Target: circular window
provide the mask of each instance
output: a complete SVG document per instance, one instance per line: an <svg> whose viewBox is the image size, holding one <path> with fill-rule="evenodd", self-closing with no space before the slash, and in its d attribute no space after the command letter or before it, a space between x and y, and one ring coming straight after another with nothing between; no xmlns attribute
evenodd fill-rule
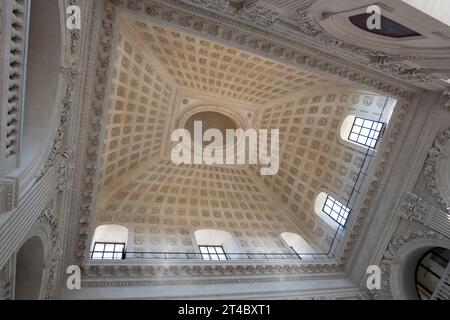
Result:
<svg viewBox="0 0 450 320"><path fill-rule="evenodd" d="M437 300L441 300L440 297L432 297L438 287L441 283L441 280L449 264L450 258L450 250L442 248L434 248L426 253L420 260L416 269L416 287L420 300L429 300L432 298ZM448 282L443 284L449 286Z"/></svg>

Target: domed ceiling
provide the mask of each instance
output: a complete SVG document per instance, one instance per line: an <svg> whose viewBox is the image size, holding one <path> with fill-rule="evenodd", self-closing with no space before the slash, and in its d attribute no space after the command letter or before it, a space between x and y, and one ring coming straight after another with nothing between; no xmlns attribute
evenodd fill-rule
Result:
<svg viewBox="0 0 450 320"><path fill-rule="evenodd" d="M132 228L135 250L192 250L188 232L200 227L226 229L242 240L241 245L247 252L264 250L275 252L280 250L279 234L286 231L301 233L318 251L327 249L335 234L313 212L315 194L325 190L344 199L349 196L365 154L343 144L339 139L339 127L345 116L356 111L379 117L381 97L354 90L329 79L207 39L156 25L128 16L123 18L115 55L114 74L103 149L101 174L94 227L106 223L120 223ZM260 178L255 166L229 166L175 165L170 160L170 137L172 130L177 129L181 119L183 127L193 134L194 121L203 121L203 131L212 128L221 130L241 128L243 123L254 129L280 129L280 169L278 175Z"/></svg>

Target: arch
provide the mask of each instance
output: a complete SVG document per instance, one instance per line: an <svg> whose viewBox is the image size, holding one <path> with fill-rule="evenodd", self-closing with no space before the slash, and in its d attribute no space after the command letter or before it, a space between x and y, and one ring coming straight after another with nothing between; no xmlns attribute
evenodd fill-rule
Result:
<svg viewBox="0 0 450 320"><path fill-rule="evenodd" d="M90 258L95 259L107 259L118 260L123 259L127 246L128 242L129 232L128 228L120 225L110 224L98 226L95 230L91 244L90 251L91 251Z"/></svg>
<svg viewBox="0 0 450 320"><path fill-rule="evenodd" d="M49 134L49 129L54 112L57 101L59 87L62 45L61 36L61 21L59 9L59 5L55 5L55 0L42 0L38 1L31 1L28 43L28 52L26 68L26 80L23 119L23 125L21 146L21 154L20 167L29 165L42 148L42 143L46 141Z"/></svg>
<svg viewBox="0 0 450 320"><path fill-rule="evenodd" d="M417 292L421 300L430 300L435 298L433 296L441 281L442 277L446 277L445 273L450 259L450 250L442 248L434 248L429 251L420 259L416 268L416 274L415 276Z"/></svg>
<svg viewBox="0 0 450 320"><path fill-rule="evenodd" d="M201 229L197 230L193 233L194 239L197 246L222 246L226 254L231 253L240 253L240 249L233 237L229 232L221 230L213 229ZM235 259L239 258L239 255L235 255L231 254L232 255L228 255L230 259Z"/></svg>
<svg viewBox="0 0 450 320"><path fill-rule="evenodd" d="M280 235L289 248L290 248L303 259L304 257L308 259L309 255L304 256L301 254L316 253L318 252L301 236L295 233L289 232L285 232Z"/></svg>
<svg viewBox="0 0 450 320"><path fill-rule="evenodd" d="M406 243L395 252L396 257L396 261L401 261L401 263L394 263L390 264L390 274L386 275L388 278L389 288L392 294L392 297L397 300L418 300L419 298L416 288L416 283L415 279L416 275L416 267L425 254L434 248L438 247L446 249L450 249L450 243L445 238L441 239L425 238L418 238L406 242Z"/></svg>
<svg viewBox="0 0 450 320"><path fill-rule="evenodd" d="M44 244L39 236L33 236L24 243L17 254L16 259L15 295L15 300L38 300L41 296L41 290L44 271L44 265L45 255Z"/></svg>

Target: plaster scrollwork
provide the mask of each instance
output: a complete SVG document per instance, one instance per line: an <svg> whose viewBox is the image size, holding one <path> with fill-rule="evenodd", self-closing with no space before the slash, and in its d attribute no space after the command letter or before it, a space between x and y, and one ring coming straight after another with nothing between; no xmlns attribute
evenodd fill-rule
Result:
<svg viewBox="0 0 450 320"><path fill-rule="evenodd" d="M38 180L43 177L54 164L55 161L64 142L65 130L68 125L70 118L70 114L73 102L74 88L76 81L78 77L78 66L76 63L72 63L72 65L68 67L61 67L61 72L65 80L66 84L66 91L61 103L61 109L59 123L56 135L52 143L46 159L43 164L42 167L36 176Z"/></svg>
<svg viewBox="0 0 450 320"><path fill-rule="evenodd" d="M416 195L410 193L406 194L402 201L400 207L402 208L398 212L399 216L404 219L410 221L415 221L423 223L427 216L427 211L422 199Z"/></svg>
<svg viewBox="0 0 450 320"><path fill-rule="evenodd" d="M62 256L62 253L60 241L60 232L59 221L51 205L49 205L40 215L37 220L38 223L47 224L50 226L50 240L51 242L50 251L48 255L44 266L46 278L44 284L45 282L44 294L43 299L47 300L52 299L54 290L55 289L58 266Z"/></svg>
<svg viewBox="0 0 450 320"><path fill-rule="evenodd" d="M70 110L72 106L72 88L68 87L62 102L62 109L60 115L59 125L58 126L56 135L52 143L46 159L43 164L42 167L36 176L38 180L44 176L53 165L64 142L65 130L69 121L70 114Z"/></svg>
<svg viewBox="0 0 450 320"><path fill-rule="evenodd" d="M413 240L419 239L422 240L440 240L445 239L445 236L438 232L429 230L421 229L411 229L395 238L389 243L387 248L383 255L380 265L382 273L382 286L381 293L384 299L394 299L391 290L391 285L390 281L392 268L395 265L399 265L401 261L398 255L399 250L407 244Z"/></svg>
<svg viewBox="0 0 450 320"><path fill-rule="evenodd" d="M257 25L260 25L266 27L272 27L277 24L280 20L278 13L268 8L266 8L259 3L259 1L248 1L243 4L242 8L238 9L235 13L236 16L248 19Z"/></svg>
<svg viewBox="0 0 450 320"><path fill-rule="evenodd" d="M438 136L429 152L427 160L425 162L425 175L427 179L427 186L429 191L433 196L440 206L448 213L450 213L450 204L445 200L441 193L437 180L437 166L438 162L448 157L443 151L445 146L449 143L450 137L450 128L443 132Z"/></svg>
<svg viewBox="0 0 450 320"><path fill-rule="evenodd" d="M68 149L61 154L60 159L61 157L58 173L58 181L57 188L59 192L63 192L68 190L72 188L73 184L73 174L75 167L74 161L74 157L75 148L71 148L73 149Z"/></svg>
<svg viewBox="0 0 450 320"><path fill-rule="evenodd" d="M76 53L77 49L78 49L78 45L80 38L80 36L81 34L79 29L73 28L75 29L70 30L70 46L71 52L72 54ZM69 3L69 5L74 5L78 6L78 0L70 0Z"/></svg>
<svg viewBox="0 0 450 320"><path fill-rule="evenodd" d="M209 7L216 7L220 10L224 12L225 12L230 9L230 1L228 0L198 0L199 3L204 6Z"/></svg>
<svg viewBox="0 0 450 320"><path fill-rule="evenodd" d="M409 57L401 55L391 55L379 50L374 50L348 43L325 32L314 20L312 16L308 12L317 0L303 0L303 4L298 8L296 13L297 19L297 23L302 33L322 42L327 45L331 45L352 53L365 56L369 58L369 65L377 69L395 74L395 75L404 80L412 81L420 83L426 83L431 82L435 79L433 76L425 73L416 68L413 68L401 62L401 60L412 59L418 59L415 57Z"/></svg>

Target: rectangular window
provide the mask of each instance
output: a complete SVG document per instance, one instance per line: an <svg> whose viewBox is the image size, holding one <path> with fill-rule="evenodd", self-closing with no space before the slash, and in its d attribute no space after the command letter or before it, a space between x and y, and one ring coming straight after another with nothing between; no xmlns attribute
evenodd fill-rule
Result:
<svg viewBox="0 0 450 320"><path fill-rule="evenodd" d="M203 260L216 260L214 261L223 260L228 260L228 258L224 251L222 246L199 246L200 251L202 255Z"/></svg>
<svg viewBox="0 0 450 320"><path fill-rule="evenodd" d="M93 250L91 254L91 259L96 260L121 260L125 258L125 243L108 243L96 242L94 246Z"/></svg>
<svg viewBox="0 0 450 320"><path fill-rule="evenodd" d="M375 149L375 148L383 130L384 124L380 122L365 119L356 117L354 122L348 139L351 141L370 148Z"/></svg>
<svg viewBox="0 0 450 320"><path fill-rule="evenodd" d="M332 197L329 196L328 195L323 208L323 212L333 219L335 221L340 225L344 227L347 221L350 211L350 209L345 206Z"/></svg>

